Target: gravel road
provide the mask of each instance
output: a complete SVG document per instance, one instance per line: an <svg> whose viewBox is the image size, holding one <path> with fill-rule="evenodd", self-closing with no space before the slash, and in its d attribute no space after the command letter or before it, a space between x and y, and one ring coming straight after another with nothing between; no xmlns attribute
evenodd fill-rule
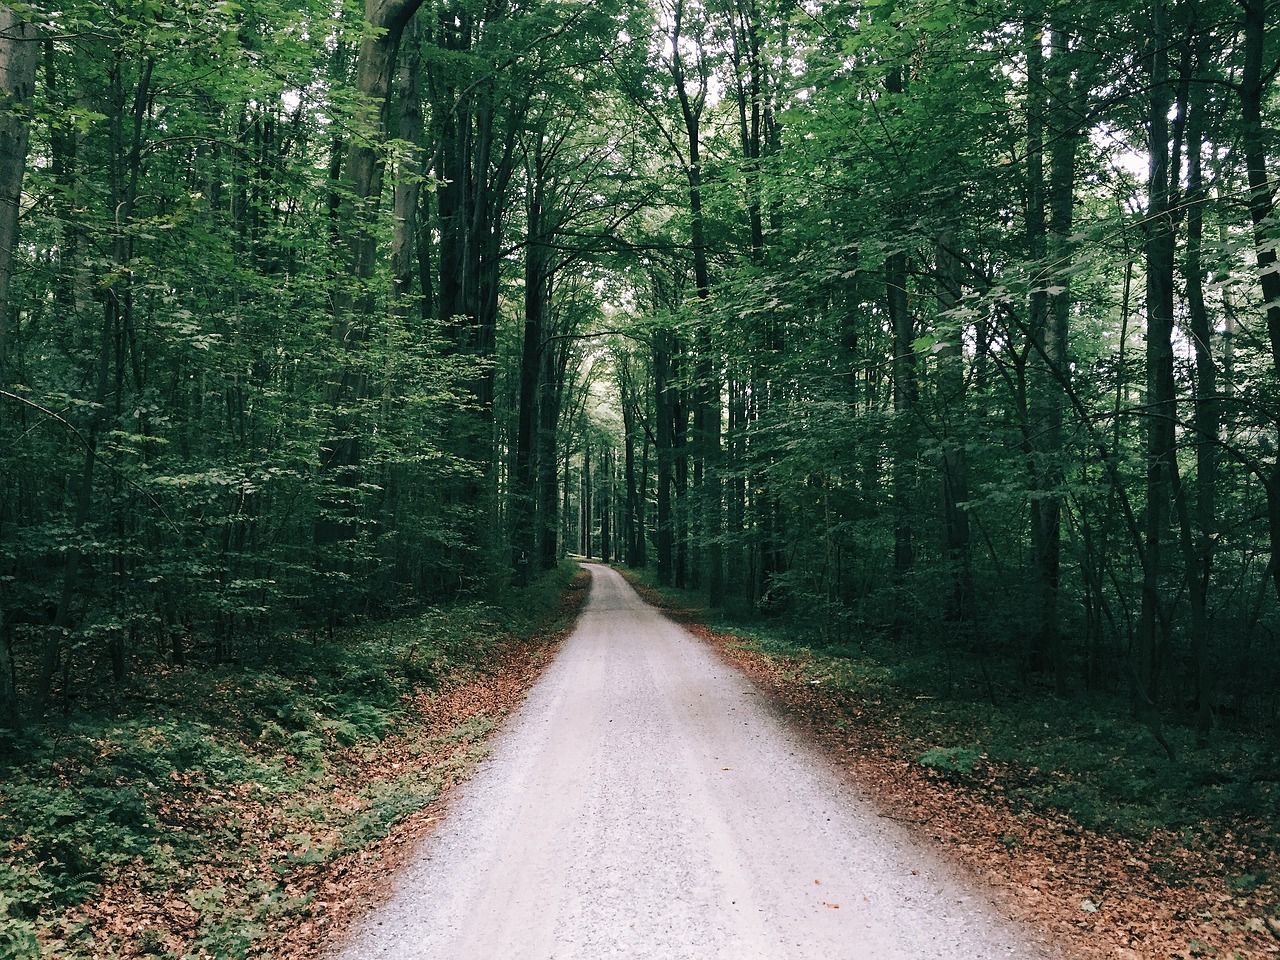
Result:
<svg viewBox="0 0 1280 960"><path fill-rule="evenodd" d="M645 604L613 569L588 564L593 580L591 598L580 624L494 743L492 754L449 802L443 823L397 881L395 894L357 929L336 956L343 960L602 960L616 958L665 960L846 959L1044 960L1058 956L1028 931L1005 918L982 891L858 795L829 764L771 711L751 684L704 645Z"/></svg>

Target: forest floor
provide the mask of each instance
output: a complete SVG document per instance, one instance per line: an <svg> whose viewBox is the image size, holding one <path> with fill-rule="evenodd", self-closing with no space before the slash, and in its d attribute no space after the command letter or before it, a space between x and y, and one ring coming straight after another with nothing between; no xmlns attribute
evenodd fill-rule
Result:
<svg viewBox="0 0 1280 960"><path fill-rule="evenodd" d="M139 677L113 707L26 730L0 759L0 958L20 960L230 960L259 957L286 960L318 957L333 930L362 913L418 838L431 829L443 799L485 753L487 738L540 674L585 604L589 577L568 565L533 588L489 604L434 611L419 618L361 627L337 645L303 642L286 650L287 668L174 669Z"/></svg>
<svg viewBox="0 0 1280 960"><path fill-rule="evenodd" d="M1073 771L998 760L975 746L955 746L956 732L943 732L947 707L874 677L851 678L839 659L802 648L769 644L704 625L715 618L672 592L656 590L633 576L632 581L643 596L711 645L754 680L783 714L804 728L882 809L882 816L907 824L919 836L932 839L979 876L1003 892L1022 920L1038 925L1074 953L1099 960L1188 960L1204 957L1244 960L1280 955L1280 859L1274 820L1251 813L1225 813L1174 827L1093 829L1046 798L1072 781ZM1271 795L1275 770L1258 788ZM1094 743L1092 752L1108 754L1114 748Z"/></svg>
<svg viewBox="0 0 1280 960"><path fill-rule="evenodd" d="M800 960L1066 960L1047 932L1009 921L1004 900L953 864L937 844L881 817L879 808L766 700L757 686L704 642L643 601L614 569L591 563L593 586L587 609L543 676L506 723L474 778L454 792L438 829L397 879L394 892L342 944L332 960Z"/></svg>
<svg viewBox="0 0 1280 960"><path fill-rule="evenodd" d="M440 633L440 623L408 624L402 638L379 630L367 640L386 666L390 644L434 679L377 693L348 689L364 675L360 663L346 663L330 682L299 665L300 678L174 672L139 684L129 716L90 728L82 723L10 746L27 751L27 760L7 759L0 783L0 958L316 958L333 935L387 893L391 876L438 820L443 799L485 751L486 737L538 677L586 597L585 577L566 593L548 592L544 631L505 634L480 661L441 672L423 662L421 637ZM1056 754L1037 765L993 749L941 700L886 680L871 667L801 647L750 639L748 630L730 630L686 598L666 599L636 583L643 593L747 674L781 711L828 751L887 817L938 844L1003 893L1013 908L1081 956L1122 960L1261 959L1280 954L1280 865L1274 812L1275 766L1250 777L1217 756L1165 767L1166 783L1182 781L1226 798L1216 812L1187 801L1181 822L1135 819L1114 828L1082 814L1063 798L1082 795L1083 778ZM1083 747L1105 768L1142 746L1107 744L1091 729ZM1068 703L1066 711L1091 727L1090 710Z"/></svg>

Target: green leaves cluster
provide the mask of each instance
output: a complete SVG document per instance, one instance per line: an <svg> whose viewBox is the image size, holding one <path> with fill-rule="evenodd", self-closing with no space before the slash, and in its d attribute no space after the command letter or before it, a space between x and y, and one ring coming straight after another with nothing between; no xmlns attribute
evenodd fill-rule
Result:
<svg viewBox="0 0 1280 960"><path fill-rule="evenodd" d="M512 591L493 603L443 606L425 616L361 628L340 642L301 636L280 643L269 661L202 671L172 670L142 680L116 715L86 715L2 735L0 748L0 952L9 957L96 957L152 945L160 953L170 950L169 932L150 925L134 932L138 942L126 944L80 920L104 888L151 903L180 903L197 917L184 939L187 957L207 951L223 957L244 957L306 907L311 894L291 888L300 873L381 839L394 824L435 797L443 781L459 774L496 718L482 712L431 739L416 698L490 668L504 642L559 627L563 592L577 570L568 564L521 592ZM423 762L438 751L450 758L442 767Z"/></svg>
<svg viewBox="0 0 1280 960"><path fill-rule="evenodd" d="M1171 83L1208 86L1196 144L1180 141L1190 128L1174 128L1168 150L1178 151L1176 393L1180 493L1196 529L1182 534L1171 505L1158 535L1141 526L1148 507L1146 430L1160 410L1146 405L1146 215L1148 7L915 3L829 5L804 15L727 3L697 5L708 23L738 17L761 37L760 85L733 88L748 58L727 29L700 52L725 91L704 128L709 163L702 187L712 245L712 299L686 311L687 377L704 361L731 411L721 476L734 492L725 507L744 518L715 538L692 532L691 549L707 556L713 543L730 551L745 599L780 598L822 638L842 643L859 633L945 644L952 633L983 637L983 649L1065 686L1128 690L1138 672L1165 674L1154 686L1161 707L1182 714L1176 692L1208 681L1195 656L1260 720L1272 671L1251 672L1246 634L1275 618L1277 601L1266 572L1274 543L1258 520L1266 494L1275 408L1268 345L1258 317L1258 276L1240 254L1256 245L1237 199L1247 187L1237 152L1245 137L1229 77L1242 66L1243 40L1232 4L1169 2ZM1187 220L1193 202L1204 216L1203 267L1218 389L1208 398L1197 379L1188 309ZM1154 535L1167 545L1159 564L1159 654L1138 652L1144 569ZM763 104L782 120L778 138L756 153L740 122ZM1211 598L1208 633L1192 627L1185 577L1205 578ZM1193 574L1173 558L1181 537L1199 538L1213 559ZM1225 416L1218 435L1198 441L1193 420L1213 401ZM1187 167L1193 149L1203 160L1208 194L1193 200ZM958 503L946 506L941 489L959 463L966 485ZM904 297L908 336L894 330L893 289ZM1220 472L1201 475L1204 444L1218 445ZM786 569L769 571L763 554L785 543ZM745 396L746 418L734 423L730 396ZM1210 523L1194 518L1196 503L1212 502ZM699 335L715 345L713 359L700 356ZM753 215L765 228L752 240Z"/></svg>

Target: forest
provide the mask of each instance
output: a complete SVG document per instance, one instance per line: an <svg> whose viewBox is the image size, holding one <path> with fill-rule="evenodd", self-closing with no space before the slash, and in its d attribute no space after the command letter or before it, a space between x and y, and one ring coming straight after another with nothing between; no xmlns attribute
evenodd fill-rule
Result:
<svg viewBox="0 0 1280 960"><path fill-rule="evenodd" d="M782 625L813 648L915 664L986 701L1122 702L1143 729L1141 750L1165 761L1228 730L1274 744L1280 689L1280 267L1276 188L1280 4L1272 0L596 0L216 0L69 0L0 5L0 729L18 747L42 724L119 706L122 691L150 676L213 673L292 655L299 637L340 644L355 626L452 609L535 586L569 554L613 560L721 609Z"/></svg>

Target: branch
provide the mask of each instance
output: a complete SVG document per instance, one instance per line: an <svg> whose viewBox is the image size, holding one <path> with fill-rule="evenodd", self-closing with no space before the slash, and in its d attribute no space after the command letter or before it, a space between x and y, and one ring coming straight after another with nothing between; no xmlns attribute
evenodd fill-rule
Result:
<svg viewBox="0 0 1280 960"><path fill-rule="evenodd" d="M102 459L98 453L94 444L89 441L76 426L57 413L31 400L0 388L0 396L32 408L62 426L86 449L92 459L103 464L103 466L149 500L175 532L182 533L181 529L169 515L162 504L150 493L113 465Z"/></svg>

